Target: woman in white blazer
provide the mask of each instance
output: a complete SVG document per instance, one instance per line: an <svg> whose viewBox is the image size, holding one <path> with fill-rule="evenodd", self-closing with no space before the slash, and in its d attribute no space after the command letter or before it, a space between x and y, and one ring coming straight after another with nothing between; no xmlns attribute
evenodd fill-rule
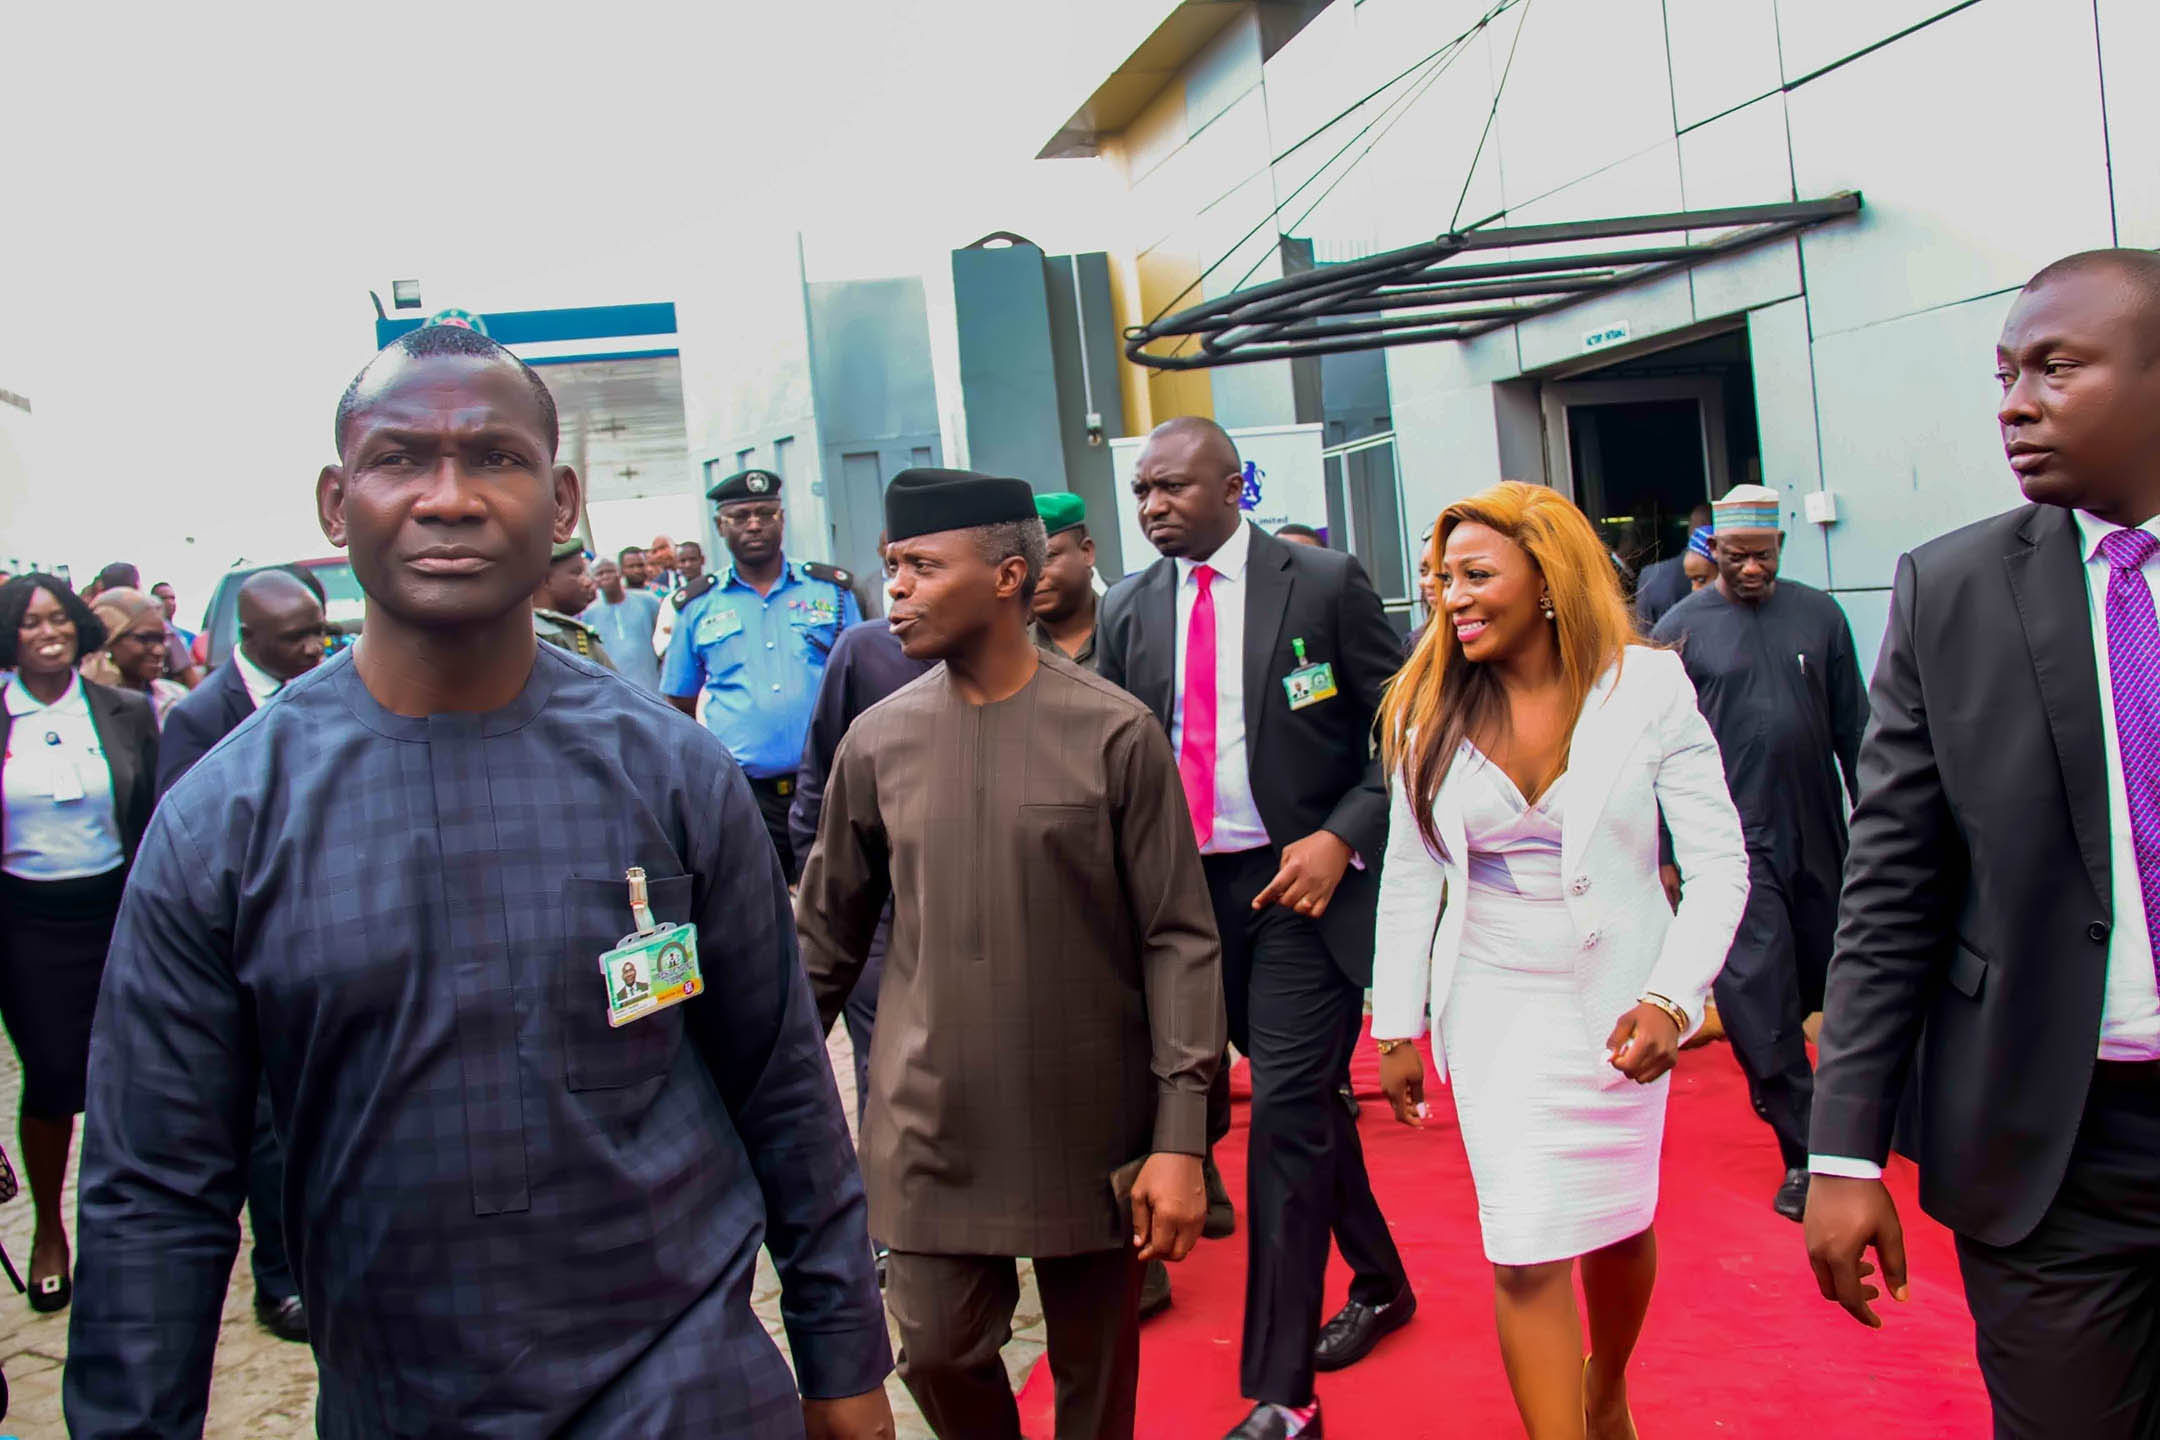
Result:
<svg viewBox="0 0 2160 1440"><path fill-rule="evenodd" d="M1423 1115L1423 1065L1413 1041L1433 1017L1435 1061L1452 1086L1495 1280L1499 1337L1513 1393L1532 1440L1632 1440L1625 1370L1646 1314L1656 1269L1654 1219L1668 1076L1681 1041L1696 1026L1743 909L1748 883L1741 833L1715 744L1678 657L1640 643L1604 548L1581 512L1552 489L1509 481L1448 508L1434 530L1440 611L1391 691L1381 720L1395 796L1379 902L1373 1021L1384 1087L1399 1119L1416 1126ZM1659 811L1667 818L1685 888L1675 911L1658 878ZM1590 1345L1586 1361L1571 1272L1580 1257Z"/></svg>

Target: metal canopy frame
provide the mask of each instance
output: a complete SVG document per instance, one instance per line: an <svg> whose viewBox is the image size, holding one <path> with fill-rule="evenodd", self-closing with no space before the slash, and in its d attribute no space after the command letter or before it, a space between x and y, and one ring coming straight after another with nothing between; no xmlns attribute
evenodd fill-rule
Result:
<svg viewBox="0 0 2160 1440"><path fill-rule="evenodd" d="M1852 216L1863 207L1859 192L1847 191L1817 200L1515 227L1469 227L1425 243L1252 286L1125 331L1127 358L1151 368L1176 371L1361 351L1409 344L1468 339L1617 290L1757 247L1820 223ZM1467 252L1544 247L1698 231L1722 232L1705 241L1543 255L1471 264L1450 264ZM1197 350L1184 350L1185 341L1195 338Z"/></svg>

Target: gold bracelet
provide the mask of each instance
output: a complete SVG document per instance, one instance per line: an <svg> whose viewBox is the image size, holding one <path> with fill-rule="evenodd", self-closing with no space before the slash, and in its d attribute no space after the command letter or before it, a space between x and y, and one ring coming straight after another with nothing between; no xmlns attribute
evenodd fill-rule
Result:
<svg viewBox="0 0 2160 1440"><path fill-rule="evenodd" d="M1407 1038L1397 1038L1395 1039L1376 1039L1375 1043L1378 1054L1384 1057L1401 1047L1412 1045L1414 1041Z"/></svg>
<svg viewBox="0 0 2160 1440"><path fill-rule="evenodd" d="M1687 1012L1675 1002L1664 996L1653 992L1645 992L1641 997L1642 1003L1650 1004L1664 1013L1674 1022L1680 1034L1685 1035L1689 1027L1689 1018Z"/></svg>

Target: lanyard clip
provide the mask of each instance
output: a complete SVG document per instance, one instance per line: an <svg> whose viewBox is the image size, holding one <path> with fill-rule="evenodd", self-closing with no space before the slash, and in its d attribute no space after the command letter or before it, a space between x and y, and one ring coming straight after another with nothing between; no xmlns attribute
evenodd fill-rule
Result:
<svg viewBox="0 0 2160 1440"><path fill-rule="evenodd" d="M1302 638L1294 638L1292 642L1298 666L1303 667L1307 664L1305 643Z"/></svg>
<svg viewBox="0 0 2160 1440"><path fill-rule="evenodd" d="M630 903L637 932L642 933L658 928L650 906L646 871L640 867L631 867L626 872Z"/></svg>

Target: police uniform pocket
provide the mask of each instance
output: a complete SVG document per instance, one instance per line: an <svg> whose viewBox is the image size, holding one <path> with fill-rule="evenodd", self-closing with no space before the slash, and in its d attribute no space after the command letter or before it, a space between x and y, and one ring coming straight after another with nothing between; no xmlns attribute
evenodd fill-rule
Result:
<svg viewBox="0 0 2160 1440"><path fill-rule="evenodd" d="M838 606L822 602L792 602L787 617L803 657L814 662L823 662L836 642L840 627Z"/></svg>
<svg viewBox="0 0 2160 1440"><path fill-rule="evenodd" d="M598 1090L632 1086L664 1077L672 1067L683 1036L683 1004L674 1005L615 1028L609 1024L608 994L598 959L634 928L626 879L619 876L608 879L572 877L563 884L563 949L558 963L555 1002L562 1029L567 1087L572 1090ZM658 923L686 923L691 919L692 880L684 875L651 878L648 883L650 903Z"/></svg>

